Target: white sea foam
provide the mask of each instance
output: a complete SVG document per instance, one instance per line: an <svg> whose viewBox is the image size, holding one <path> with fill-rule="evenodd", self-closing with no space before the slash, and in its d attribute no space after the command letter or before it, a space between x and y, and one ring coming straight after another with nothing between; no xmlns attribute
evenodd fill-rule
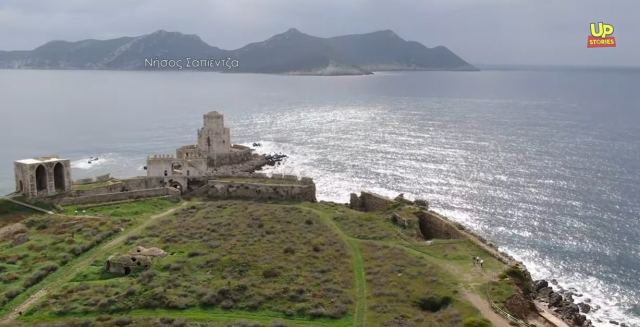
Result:
<svg viewBox="0 0 640 327"><path fill-rule="evenodd" d="M567 290L571 290L575 293L582 294L581 298L574 296L575 303L582 302L588 299L592 308L591 312L586 315L592 322L594 326L611 326L609 320L614 320L620 322L625 322L627 325L636 327L640 326L640 319L632 317L625 311L631 309L625 304L632 303L633 300L622 294L621 290L617 289L611 285L584 273L566 273L567 270L561 266L557 268L558 263L545 259L544 256L532 250L515 249L507 246L500 248L510 254L516 259L524 262L534 279L544 279L549 280L554 279L558 281L558 285L551 285L557 290L560 288Z"/></svg>
<svg viewBox="0 0 640 327"><path fill-rule="evenodd" d="M112 162L112 158L113 154L104 154L101 156L97 156L97 160L93 159L96 157L83 158L71 161L71 168L87 170L96 168L103 165L107 164L108 162Z"/></svg>

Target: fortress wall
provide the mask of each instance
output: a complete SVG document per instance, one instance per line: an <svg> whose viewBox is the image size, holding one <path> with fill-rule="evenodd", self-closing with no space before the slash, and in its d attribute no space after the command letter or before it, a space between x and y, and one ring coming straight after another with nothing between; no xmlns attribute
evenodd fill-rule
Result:
<svg viewBox="0 0 640 327"><path fill-rule="evenodd" d="M176 189L165 187L157 188L139 190L123 192L99 194L63 198L58 204L63 205L84 204L93 203L110 202L144 198L164 196L180 197L180 192Z"/></svg>
<svg viewBox="0 0 640 327"><path fill-rule="evenodd" d="M161 177L135 177L121 180L113 184L101 186L86 190L78 190L72 191L71 196L76 197L105 194L121 192L133 191L164 187L164 179Z"/></svg>
<svg viewBox="0 0 640 327"><path fill-rule="evenodd" d="M230 165L245 162L251 160L252 156L252 152L250 148L238 145L234 145L231 152L225 153L218 153L213 157L209 157L208 164L209 167L217 167L226 165Z"/></svg>
<svg viewBox="0 0 640 327"><path fill-rule="evenodd" d="M208 197L215 199L243 199L284 200L307 201L316 202L315 185L311 184L276 184L237 182L214 180L208 181Z"/></svg>
<svg viewBox="0 0 640 327"><path fill-rule="evenodd" d="M506 264L511 265L518 262L514 258L498 249L495 245L484 238L467 229L462 225L443 216L434 211L425 209L417 204L415 215L418 219L420 232L425 239L467 239L485 250L492 256ZM383 211L392 207L397 201L383 196L368 192L361 192L360 196L352 192L349 207L352 209L362 211ZM426 202L422 199L421 202Z"/></svg>
<svg viewBox="0 0 640 327"><path fill-rule="evenodd" d="M356 210L367 212L374 211L383 211L389 208L395 201L391 199L384 196L373 193L363 191L359 197L354 193L351 194L350 203L350 208Z"/></svg>
<svg viewBox="0 0 640 327"><path fill-rule="evenodd" d="M457 226L441 217L433 212L429 211L419 211L414 214L418 217L419 227L424 238L428 240L433 239L455 239L464 238L464 236L458 228Z"/></svg>
<svg viewBox="0 0 640 327"><path fill-rule="evenodd" d="M175 156L169 155L156 155L156 156L148 158L147 163L147 176L164 176L165 170L169 176L172 171L172 164L175 162L181 162Z"/></svg>
<svg viewBox="0 0 640 327"><path fill-rule="evenodd" d="M493 257L508 265L512 265L518 263L514 258L498 249L495 245L484 238L467 229L462 225L456 222L452 221L448 218L430 210L428 211L421 210L415 214L419 219L420 228L421 232L425 238L429 239L429 234L434 236L430 238L445 238L450 234L451 238L462 239L467 239L488 252Z"/></svg>

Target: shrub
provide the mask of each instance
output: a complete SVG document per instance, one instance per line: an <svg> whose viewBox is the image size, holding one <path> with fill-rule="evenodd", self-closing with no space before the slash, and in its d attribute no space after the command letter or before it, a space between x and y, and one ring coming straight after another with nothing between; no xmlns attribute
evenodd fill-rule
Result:
<svg viewBox="0 0 640 327"><path fill-rule="evenodd" d="M280 272L276 269L274 268L271 268L264 270L262 274L264 278L275 278L279 276L280 276Z"/></svg>
<svg viewBox="0 0 640 327"><path fill-rule="evenodd" d="M289 246L288 246L284 248L283 253L288 254L295 254L295 249L293 247Z"/></svg>
<svg viewBox="0 0 640 327"><path fill-rule="evenodd" d="M38 283L43 280L46 276L55 271L58 269L58 266L54 264L50 264L41 268L35 273L24 281L24 287L30 287Z"/></svg>
<svg viewBox="0 0 640 327"><path fill-rule="evenodd" d="M449 296L441 296L443 297L435 296L429 296L421 298L417 301L417 304L422 310L432 312L436 312L446 307L452 302L452 298Z"/></svg>
<svg viewBox="0 0 640 327"><path fill-rule="evenodd" d="M464 327L488 327L492 326L490 322L485 319L479 318L472 317L464 319L463 323Z"/></svg>
<svg viewBox="0 0 640 327"><path fill-rule="evenodd" d="M287 324L283 321L279 320L275 320L271 322L270 327L287 327Z"/></svg>
<svg viewBox="0 0 640 327"><path fill-rule="evenodd" d="M191 251L189 252L188 252L187 256L190 258L203 255L204 254L198 251Z"/></svg>
<svg viewBox="0 0 640 327"><path fill-rule="evenodd" d="M7 301L10 301L21 293L22 293L23 289L17 288L13 289L11 289L7 291L6 291L4 295Z"/></svg>
<svg viewBox="0 0 640 327"><path fill-rule="evenodd" d="M233 309L235 305L234 301L230 299L226 299L220 303L220 307L223 309L228 310Z"/></svg>
<svg viewBox="0 0 640 327"><path fill-rule="evenodd" d="M200 300L200 304L206 306L213 306L219 303L219 298L217 294L213 292L208 292L203 296L202 296Z"/></svg>
<svg viewBox="0 0 640 327"><path fill-rule="evenodd" d="M115 325L120 327L122 326L126 326L131 324L132 322L131 318L127 317L123 317L116 319L114 322Z"/></svg>
<svg viewBox="0 0 640 327"><path fill-rule="evenodd" d="M141 273L138 279L141 284L146 285L150 283L153 279L155 276L155 272L151 270L148 270Z"/></svg>

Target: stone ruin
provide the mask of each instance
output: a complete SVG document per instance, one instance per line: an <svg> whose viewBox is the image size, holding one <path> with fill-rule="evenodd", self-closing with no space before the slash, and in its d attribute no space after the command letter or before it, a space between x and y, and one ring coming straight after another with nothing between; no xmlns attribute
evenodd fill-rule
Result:
<svg viewBox="0 0 640 327"><path fill-rule="evenodd" d="M140 246L138 246L126 254L120 255L113 255L108 258L105 264L105 270L113 274L124 276L131 274L129 273L144 271L151 267L154 258L163 257L168 254L164 251L156 247L147 248Z"/></svg>
<svg viewBox="0 0 640 327"><path fill-rule="evenodd" d="M51 196L67 192L71 189L71 184L70 161L67 159L62 159L57 156L46 156L35 158L18 160L14 162L15 188L15 193L23 195L28 198L39 198Z"/></svg>

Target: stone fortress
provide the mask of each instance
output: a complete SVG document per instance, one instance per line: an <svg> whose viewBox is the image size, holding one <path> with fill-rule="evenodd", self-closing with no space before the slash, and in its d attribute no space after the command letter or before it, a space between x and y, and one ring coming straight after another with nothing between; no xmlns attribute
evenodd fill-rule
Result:
<svg viewBox="0 0 640 327"><path fill-rule="evenodd" d="M146 168L148 177L165 177L166 182L179 189L184 190L190 179L223 174L232 174L242 171L246 171L264 165L263 157L253 154L251 148L240 145L232 145L230 135L230 129L224 126L224 116L215 110L204 115L203 119L204 123L202 128L198 130L197 139L197 144L183 146L177 149L175 155L165 154L148 156Z"/></svg>
<svg viewBox="0 0 640 327"><path fill-rule="evenodd" d="M175 154L159 154L148 156L145 168L147 172L146 176L123 179L115 179L107 175L73 182L71 178L70 161L54 156L20 160L14 162L16 186L13 197L21 196L27 199L37 199L64 205L124 201L142 198L163 196L178 197L184 194L198 195L218 199L232 198L315 201L315 185L311 179L286 175L269 177L263 174L254 172L273 162L269 156L254 153L250 147L232 144L230 128L224 126L224 116L216 111L211 111L203 116L203 127L197 131L197 143L183 146L177 149Z"/></svg>

